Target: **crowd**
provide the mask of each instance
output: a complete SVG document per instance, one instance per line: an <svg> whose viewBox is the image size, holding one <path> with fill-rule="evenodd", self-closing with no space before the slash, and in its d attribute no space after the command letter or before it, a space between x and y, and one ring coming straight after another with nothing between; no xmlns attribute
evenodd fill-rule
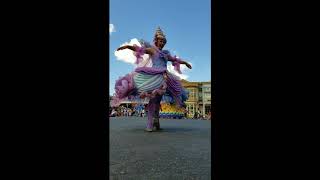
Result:
<svg viewBox="0 0 320 180"><path fill-rule="evenodd" d="M132 116L139 117L146 117L147 113L147 109L145 106L141 105L140 106L136 106L132 108L130 107L120 106L117 108L111 108L110 106L109 112L109 116L112 117L119 117L123 116L128 117ZM198 109L191 118L193 119L200 120L211 120L211 113L210 111L207 113L203 115L201 111ZM184 118L186 119L188 115L188 111L186 109L185 111Z"/></svg>
<svg viewBox="0 0 320 180"><path fill-rule="evenodd" d="M206 114L202 114L202 112L198 109L199 110L195 112L192 118L192 119L203 120L211 120L211 112L210 111Z"/></svg>
<svg viewBox="0 0 320 180"><path fill-rule="evenodd" d="M122 106L117 107L119 108L110 108L109 111L109 116L112 117L125 116L129 117L130 116L145 117L146 115L146 111L144 106L141 106L133 108Z"/></svg>

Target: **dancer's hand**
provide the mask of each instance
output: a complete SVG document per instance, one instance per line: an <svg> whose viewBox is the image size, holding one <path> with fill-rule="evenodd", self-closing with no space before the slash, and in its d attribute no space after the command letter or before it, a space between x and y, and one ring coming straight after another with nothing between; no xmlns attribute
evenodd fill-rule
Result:
<svg viewBox="0 0 320 180"><path fill-rule="evenodd" d="M192 69L192 66L188 63L184 64L190 69Z"/></svg>
<svg viewBox="0 0 320 180"><path fill-rule="evenodd" d="M165 73L164 72L163 76L166 81L168 78L167 74Z"/></svg>

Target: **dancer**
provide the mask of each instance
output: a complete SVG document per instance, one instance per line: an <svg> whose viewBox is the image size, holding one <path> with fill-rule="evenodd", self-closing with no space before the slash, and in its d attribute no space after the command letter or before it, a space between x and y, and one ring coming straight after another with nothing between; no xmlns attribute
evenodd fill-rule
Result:
<svg viewBox="0 0 320 180"><path fill-rule="evenodd" d="M112 107L119 106L121 102L125 100L138 101L147 98L149 98L147 118L147 126L146 131L151 132L155 130L161 130L159 119L159 110L161 101L173 103L181 107L185 107L184 103L188 97L188 93L182 86L178 77L167 71L167 61L171 61L176 71L181 74L180 68L180 64L185 64L188 68L192 68L190 64L183 60L171 55L168 50L163 50L167 40L159 26L153 39L154 45L152 45L144 41L140 41L141 46L136 45L126 45L118 48L117 51L128 49L133 50L137 59L136 64L138 65L134 72L130 73L116 81L115 86L115 93L111 103ZM149 58L145 59L141 57L145 54L149 55Z"/></svg>

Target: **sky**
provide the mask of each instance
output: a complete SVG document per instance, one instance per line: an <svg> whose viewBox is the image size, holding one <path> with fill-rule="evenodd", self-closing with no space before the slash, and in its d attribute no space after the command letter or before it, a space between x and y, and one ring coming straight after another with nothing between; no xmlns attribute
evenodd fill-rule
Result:
<svg viewBox="0 0 320 180"><path fill-rule="evenodd" d="M109 46L109 76L110 74L109 89L110 95L114 94L114 86L116 79L133 71L135 67L132 60L134 54L129 50L115 52L117 48L124 44L135 43L137 39L142 39L149 42L152 42L156 30L159 25L167 39L167 43L163 49L169 50L172 55L176 55L180 58L190 63L193 66L191 70L185 67L185 65L181 65L183 75L180 75L180 78L190 81L211 81L211 0L147 0L110 0L109 39L110 39ZM172 67L170 62L168 62L168 68L172 73Z"/></svg>

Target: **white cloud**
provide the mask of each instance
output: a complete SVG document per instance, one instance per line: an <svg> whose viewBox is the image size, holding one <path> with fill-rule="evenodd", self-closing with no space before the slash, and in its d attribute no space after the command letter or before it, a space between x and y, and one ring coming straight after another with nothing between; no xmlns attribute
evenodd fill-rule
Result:
<svg viewBox="0 0 320 180"><path fill-rule="evenodd" d="M112 32L115 32L115 26L113 24L109 24L109 32L111 36Z"/></svg>
<svg viewBox="0 0 320 180"><path fill-rule="evenodd" d="M184 65L185 64L180 65L180 69L182 73L183 74L179 74L176 70L175 72L174 67L171 63L168 63L168 71L173 74L177 76L182 79L186 79L185 80L189 78L189 76L185 74L184 73L188 70L190 69L188 68ZM192 63L189 62L189 63L192 67Z"/></svg>
<svg viewBox="0 0 320 180"><path fill-rule="evenodd" d="M117 60L119 60L130 64L134 64L136 61L136 57L134 55L133 51L128 49L123 49L125 50L115 51L114 54L116 56ZM138 39L134 38L135 39L131 39L130 42L126 42L126 43L120 45L119 47L126 45L131 45L135 44L139 46L141 46L139 42L138 43Z"/></svg>
<svg viewBox="0 0 320 180"><path fill-rule="evenodd" d="M114 54L115 55L117 60L134 65L135 67L136 58L134 55L133 51L132 51L128 49L123 49L125 50L115 51ZM183 64L184 65L180 65L180 69L182 73L183 74L180 74L174 70L174 66L172 66L171 62L168 62L168 71L173 74L179 77L179 78L184 79L186 80L189 76L183 73L190 70ZM134 39L129 40L131 41L120 45L119 47L126 45L131 45L135 44L139 46L141 46L138 40L139 39L134 38ZM145 55L144 54L143 59L147 59L148 55ZM188 63L192 65L190 62Z"/></svg>

